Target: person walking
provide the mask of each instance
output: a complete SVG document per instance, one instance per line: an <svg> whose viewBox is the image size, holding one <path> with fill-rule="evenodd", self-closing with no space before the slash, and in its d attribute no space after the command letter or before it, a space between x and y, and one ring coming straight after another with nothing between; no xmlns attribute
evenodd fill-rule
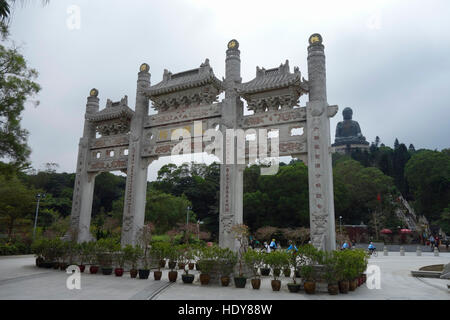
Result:
<svg viewBox="0 0 450 320"><path fill-rule="evenodd" d="M264 246L265 250L266 253L270 253L271 251L269 244L266 242L264 242Z"/></svg>
<svg viewBox="0 0 450 320"><path fill-rule="evenodd" d="M289 240L289 247L285 250L288 252L292 251L293 252L295 251L296 252L298 251L297 247L293 244L292 240Z"/></svg>
<svg viewBox="0 0 450 320"><path fill-rule="evenodd" d="M433 235L431 235L429 239L430 243L431 251L433 251L433 248L435 243L435 239Z"/></svg>
<svg viewBox="0 0 450 320"><path fill-rule="evenodd" d="M277 249L277 245L275 239L272 239L272 240L269 246L271 250L275 251Z"/></svg>
<svg viewBox="0 0 450 320"><path fill-rule="evenodd" d="M349 245L346 240L342 246L342 249L345 250L345 249L349 249Z"/></svg>
<svg viewBox="0 0 450 320"><path fill-rule="evenodd" d="M435 246L438 250L439 251L440 240L438 236L436 236L435 241Z"/></svg>

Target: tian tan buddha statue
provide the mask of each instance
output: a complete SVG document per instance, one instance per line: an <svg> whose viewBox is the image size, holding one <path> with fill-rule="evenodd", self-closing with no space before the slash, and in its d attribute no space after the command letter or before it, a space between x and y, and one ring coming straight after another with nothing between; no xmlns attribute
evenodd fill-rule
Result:
<svg viewBox="0 0 450 320"><path fill-rule="evenodd" d="M366 138L362 135L360 127L357 121L352 120L352 116L353 112L351 108L347 107L342 112L344 120L338 123L336 127L335 143L332 146L352 145L370 145L366 140Z"/></svg>

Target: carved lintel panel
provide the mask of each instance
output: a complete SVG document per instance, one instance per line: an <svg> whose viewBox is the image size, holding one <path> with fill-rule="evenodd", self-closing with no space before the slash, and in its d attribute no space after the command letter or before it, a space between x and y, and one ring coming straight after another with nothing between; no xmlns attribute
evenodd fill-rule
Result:
<svg viewBox="0 0 450 320"><path fill-rule="evenodd" d="M129 134L122 134L120 135L114 135L102 137L95 139L91 142L90 147L92 149L103 148L107 148L123 146L127 146L129 143Z"/></svg>
<svg viewBox="0 0 450 320"><path fill-rule="evenodd" d="M266 126L279 125L290 123L305 122L306 120L306 108L300 107L301 108L290 109L284 110L284 109L262 113L257 113L252 115L248 115L243 117L241 126L245 129L249 128L266 127Z"/></svg>
<svg viewBox="0 0 450 320"><path fill-rule="evenodd" d="M145 122L144 127L152 127L173 124L177 123L186 122L204 119L221 116L221 103L215 103L202 106L195 107L185 106L181 106L175 110L171 112L166 112L148 116L147 120Z"/></svg>

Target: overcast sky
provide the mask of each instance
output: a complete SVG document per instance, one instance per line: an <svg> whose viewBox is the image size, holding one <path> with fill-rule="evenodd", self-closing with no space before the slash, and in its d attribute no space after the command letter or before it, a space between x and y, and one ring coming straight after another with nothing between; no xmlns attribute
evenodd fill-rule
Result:
<svg viewBox="0 0 450 320"><path fill-rule="evenodd" d="M396 137L408 146L412 142L416 148L442 149L450 147L450 1L424 1L420 0L388 1L264 1L232 0L122 1L104 0L76 1L52 0L43 8L40 1L28 1L25 6L16 5L11 22L11 37L20 47L30 66L39 71L38 83L43 87L37 98L41 102L38 107L28 104L23 116L22 126L30 131L29 144L32 149L31 160L34 168L42 169L45 162L55 162L60 165L59 172L75 172L79 138L82 134L86 98L93 87L99 89L100 107L104 108L107 98L117 101L127 94L130 107L134 108L137 73L141 62L149 63L153 84L161 81L164 68L174 73L198 67L207 57L219 80L224 74L224 61L227 42L234 38L240 42L242 78L244 82L254 79L256 66L272 68L288 59L291 67L298 66L307 79L307 38L316 31L322 35L326 53L328 102L339 106L339 112L331 121L333 142L336 123L342 120L341 112L346 106L353 109L353 119L359 122L363 134L371 143L378 134L384 144L392 146ZM70 9L74 4L80 13L80 29L74 28ZM163 160L149 166L149 179L153 180ZM303 107L308 96L303 96L299 101Z"/></svg>

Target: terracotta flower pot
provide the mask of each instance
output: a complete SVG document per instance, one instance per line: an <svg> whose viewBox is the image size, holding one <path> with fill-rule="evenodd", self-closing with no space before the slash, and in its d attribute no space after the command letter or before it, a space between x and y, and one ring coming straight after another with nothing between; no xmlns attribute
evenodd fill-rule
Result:
<svg viewBox="0 0 450 320"><path fill-rule="evenodd" d="M130 269L130 277L132 278L136 278L138 273L138 270L136 269Z"/></svg>
<svg viewBox="0 0 450 320"><path fill-rule="evenodd" d="M338 284L339 288L339 292L342 293L347 294L349 290L349 281L347 280L341 280L343 281L339 281Z"/></svg>
<svg viewBox="0 0 450 320"><path fill-rule="evenodd" d="M304 287L305 293L310 294L314 294L316 289L316 282L314 281L308 281L308 280L304 282Z"/></svg>
<svg viewBox="0 0 450 320"><path fill-rule="evenodd" d="M96 274L98 272L99 268L98 266L90 266L89 271L91 274Z"/></svg>
<svg viewBox="0 0 450 320"><path fill-rule="evenodd" d="M252 288L255 289L260 289L261 283L261 279L257 278L253 278L255 279L251 279Z"/></svg>
<svg viewBox="0 0 450 320"><path fill-rule="evenodd" d="M200 274L200 279L201 285L208 285L210 280L210 275L208 274Z"/></svg>
<svg viewBox="0 0 450 320"><path fill-rule="evenodd" d="M162 271L158 270L157 270L155 271L154 272L154 280L160 280L162 276Z"/></svg>
<svg viewBox="0 0 450 320"><path fill-rule="evenodd" d="M117 277L119 277L123 276L123 272L124 272L123 268L116 268L115 267L114 272Z"/></svg>
<svg viewBox="0 0 450 320"><path fill-rule="evenodd" d="M169 271L168 276L170 282L176 282L178 274L178 272L176 271Z"/></svg>
<svg viewBox="0 0 450 320"><path fill-rule="evenodd" d="M83 273L84 273L85 269L86 266L84 265L79 265L80 272Z"/></svg>
<svg viewBox="0 0 450 320"><path fill-rule="evenodd" d="M229 285L230 281L230 277L228 276L222 276L221 279L221 285L225 287L227 287Z"/></svg>
<svg viewBox="0 0 450 320"><path fill-rule="evenodd" d="M337 295L339 292L339 287L337 283L329 283L328 286L328 293L331 295Z"/></svg>
<svg viewBox="0 0 450 320"><path fill-rule="evenodd" d="M355 290L357 286L357 282L354 280L350 280L349 283L349 291L353 291Z"/></svg>
<svg viewBox="0 0 450 320"><path fill-rule="evenodd" d="M271 286L273 291L280 291L281 285L281 281L279 280L271 280Z"/></svg>

